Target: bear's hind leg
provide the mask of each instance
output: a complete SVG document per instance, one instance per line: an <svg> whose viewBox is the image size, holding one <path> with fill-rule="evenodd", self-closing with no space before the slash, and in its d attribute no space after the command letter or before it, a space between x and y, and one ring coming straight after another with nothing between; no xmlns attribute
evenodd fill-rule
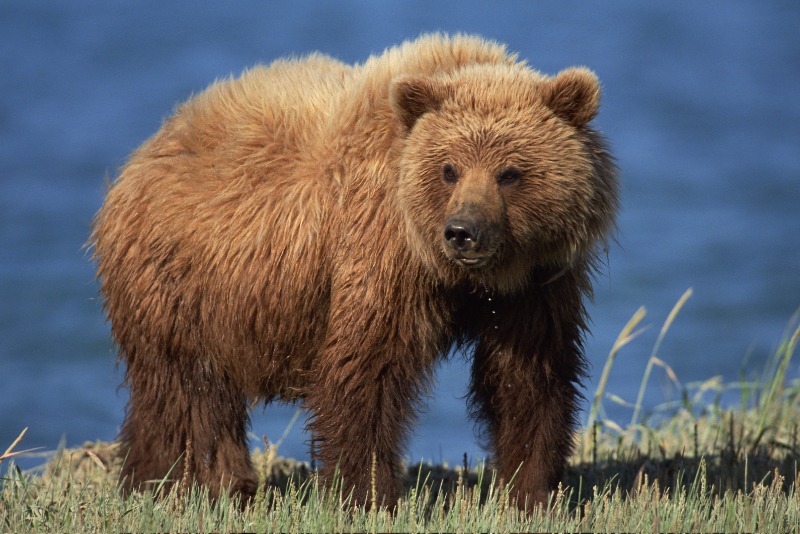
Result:
<svg viewBox="0 0 800 534"><path fill-rule="evenodd" d="M125 460L123 471L126 489L147 489L156 487L167 477L167 487L183 480L207 486L211 498L217 498L223 492L238 493L243 502L254 495L257 487L257 478L252 468L246 441L247 409L245 397L224 373L220 373L198 358L183 362L170 358L147 358L148 364L128 358L127 380L131 393L125 420L120 435L123 446L121 452Z"/></svg>

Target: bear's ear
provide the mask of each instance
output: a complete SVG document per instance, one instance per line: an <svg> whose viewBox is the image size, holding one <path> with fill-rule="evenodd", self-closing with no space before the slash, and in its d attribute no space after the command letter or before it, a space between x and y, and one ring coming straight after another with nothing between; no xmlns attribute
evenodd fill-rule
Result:
<svg viewBox="0 0 800 534"><path fill-rule="evenodd" d="M405 128L410 131L418 119L424 114L438 109L445 97L445 88L438 82L429 78L417 76L408 76L396 79L392 83L390 89L390 104L393 112Z"/></svg>
<svg viewBox="0 0 800 534"><path fill-rule="evenodd" d="M576 127L583 127L596 116L600 101L600 82L593 72L585 68L571 68L561 72L546 82L543 98L544 102L555 114Z"/></svg>

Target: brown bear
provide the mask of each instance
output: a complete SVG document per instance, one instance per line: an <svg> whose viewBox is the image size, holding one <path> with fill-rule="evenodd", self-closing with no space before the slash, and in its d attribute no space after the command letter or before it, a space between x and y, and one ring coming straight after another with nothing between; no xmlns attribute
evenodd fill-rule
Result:
<svg viewBox="0 0 800 534"><path fill-rule="evenodd" d="M300 401L310 412L308 425L323 480L331 481L336 468L358 503L369 503L372 467L379 502L392 506L399 496L402 453L409 429L439 361L454 346L472 352L469 404L500 478L509 483L521 507L543 502L559 481L571 450L585 361L581 349L587 320L583 300L589 296L598 256L613 229L618 191L616 172L602 136L588 125L598 111L600 88L595 75L584 68L570 68L551 78L529 68L501 45L475 37L427 35L351 67L322 55L276 62L215 84L183 105L125 164L94 221L91 241L114 339L125 362L130 398L120 436L126 458L124 474L130 489L166 477L205 483L213 497L229 490L250 498L257 486L247 447L248 407L257 402Z"/></svg>

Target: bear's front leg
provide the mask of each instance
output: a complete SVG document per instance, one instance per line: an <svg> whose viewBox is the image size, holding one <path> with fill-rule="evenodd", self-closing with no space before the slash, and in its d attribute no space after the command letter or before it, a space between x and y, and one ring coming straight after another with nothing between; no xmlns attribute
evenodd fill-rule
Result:
<svg viewBox="0 0 800 534"><path fill-rule="evenodd" d="M496 298L490 303L489 318L475 352L470 389L471 414L483 427L499 480L512 485L511 492L520 508L530 510L536 504L547 505L549 492L555 490L562 477L572 450L579 396L577 385L585 366L580 345L583 322L583 309L579 294L551 300L553 288L541 288L533 295L511 301Z"/></svg>
<svg viewBox="0 0 800 534"><path fill-rule="evenodd" d="M309 428L312 434L317 459L322 462L321 476L329 488L337 471L346 497L352 489L354 504L371 506L374 490L375 504L394 508L400 495L403 472L402 455L408 430L416 415L416 407L429 382L438 347L419 333L432 330L423 313L405 314L379 297L382 292L356 284L347 284L347 293L332 296L332 308L325 347L320 355L307 399L307 407L313 414Z"/></svg>

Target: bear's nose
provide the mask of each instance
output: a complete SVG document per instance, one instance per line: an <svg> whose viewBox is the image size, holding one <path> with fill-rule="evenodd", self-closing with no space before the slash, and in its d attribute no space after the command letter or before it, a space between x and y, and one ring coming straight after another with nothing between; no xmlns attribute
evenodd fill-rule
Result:
<svg viewBox="0 0 800 534"><path fill-rule="evenodd" d="M478 230L475 224L472 222L460 219L451 219L445 224L444 237L449 246L460 252L466 252L471 250L476 247L478 238Z"/></svg>

